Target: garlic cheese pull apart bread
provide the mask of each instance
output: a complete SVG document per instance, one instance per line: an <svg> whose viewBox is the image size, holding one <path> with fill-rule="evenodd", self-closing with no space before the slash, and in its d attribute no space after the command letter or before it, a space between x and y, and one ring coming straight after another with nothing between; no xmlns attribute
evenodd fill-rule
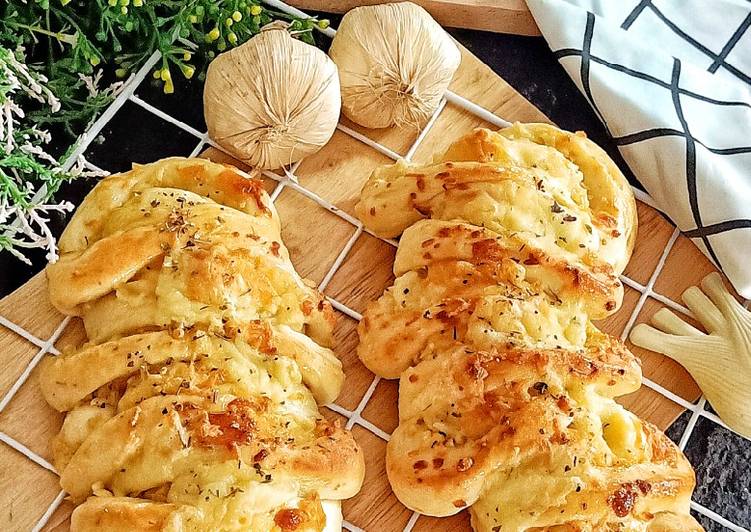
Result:
<svg viewBox="0 0 751 532"><path fill-rule="evenodd" d="M51 446L63 488L78 505L72 516L71 530L226 531L338 531L341 527L340 500L356 495L364 477L364 459L351 434L320 416L317 405L335 400L344 380L340 361L330 349L334 316L328 301L295 271L281 239L279 218L259 179L245 177L232 168L199 159L172 158L103 179L84 200L60 240L61 258L46 268L51 300L61 312L81 317L90 341L76 350L44 361L39 381L48 404L67 415Z"/></svg>
<svg viewBox="0 0 751 532"><path fill-rule="evenodd" d="M678 448L655 427L625 410L614 398L637 390L641 383L641 365L622 342L599 331L590 320L604 318L619 308L624 290L618 278L630 257L636 233L636 206L627 181L603 151L580 133L572 134L544 124L517 124L496 133L480 128L455 143L426 167L401 162L375 171L364 187L356 211L367 227L383 237L401 236L394 264L395 284L367 308L359 327L358 357L375 373L386 378L400 378L399 423L387 446L386 469L394 492L405 505L424 514L447 517L469 506L473 528L479 531L673 531L702 530L688 511L695 480L693 470Z"/></svg>

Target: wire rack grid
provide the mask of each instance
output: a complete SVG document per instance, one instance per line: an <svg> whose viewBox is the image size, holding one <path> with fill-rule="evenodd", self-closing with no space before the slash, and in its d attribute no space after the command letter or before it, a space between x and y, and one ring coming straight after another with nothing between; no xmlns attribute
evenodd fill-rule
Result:
<svg viewBox="0 0 751 532"><path fill-rule="evenodd" d="M137 97L136 91L161 57L155 52L137 73L131 76L118 96L98 120L82 136L63 167L70 168L124 104L129 101L195 137L198 141L189 156L196 156L209 146L222 150L204 133ZM323 293L355 244L363 233L371 233L360 221L300 184L295 173L299 166L299 162L287 168L280 174L264 170L263 175L278 182L270 195L272 201L278 198L283 189L288 188L306 197L350 224L354 231L319 284L319 288ZM455 105L496 127L506 127L511 124L487 110L448 90L434 114L406 152L399 154L364 135L342 124L337 125L339 130L393 160L402 159L410 160L446 105ZM0 400L0 414L5 409L44 356L60 354L54 344L70 323L70 318L63 318L49 338L41 339L0 314L0 324L39 348L19 377ZM621 335L623 339L627 337L646 301L651 298L691 318L691 313L686 307L655 291L655 283L680 232L675 228L653 273L645 285L625 276L620 276L623 283L639 292L639 298ZM728 429L717 415L706 409L707 401L703 396L694 404L650 379L644 378L643 385L659 393L692 413L679 442L679 448L684 449L700 417L704 417ZM390 434L361 416L381 378L374 376L364 395L352 411L334 403L325 406L347 419L346 428L350 429L357 425L385 441L389 441ZM47 460L4 432L0 432L0 440L39 466L57 474L54 468ZM693 500L690 508L734 532L750 532L746 529ZM33 528L34 532L42 530L67 495L62 490L50 503ZM350 319L358 321L362 318L361 314L339 301L327 295L332 306ZM271 7L299 17L308 17L305 13L276 0L264 0ZM422 515L413 511L403 531L410 532ZM650 197L638 189L634 189L637 199L653 207L654 203ZM344 519L343 527L347 530L357 532L364 530ZM321 32L330 37L336 33L332 27ZM396 241L373 236L395 247ZM87 163L91 168L98 169L95 165Z"/></svg>

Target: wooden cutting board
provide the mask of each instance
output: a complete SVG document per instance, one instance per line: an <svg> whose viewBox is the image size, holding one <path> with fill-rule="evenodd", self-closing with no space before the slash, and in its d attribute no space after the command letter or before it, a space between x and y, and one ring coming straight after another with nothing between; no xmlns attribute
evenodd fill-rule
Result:
<svg viewBox="0 0 751 532"><path fill-rule="evenodd" d="M539 36L540 32L524 0L410 0L425 8L442 26L449 27L470 29L530 36ZM334 13L345 13L355 7L371 4L382 4L383 0L339 0L335 2L324 0L291 0L286 3L306 11L320 11Z"/></svg>
<svg viewBox="0 0 751 532"><path fill-rule="evenodd" d="M361 494L343 504L345 519L366 530L401 531L412 515L391 493L384 471L385 441L367 427L389 433L397 426L397 382L380 381L373 388L374 376L356 359L356 321L339 312L335 349L342 360L347 378L338 405L348 411L358 411L364 421L354 425L353 432L366 453L367 476ZM285 187L276 202L284 226L283 237L299 272L316 282L321 282L356 227L294 190ZM360 189L374 167L391 162L388 158L338 130L326 148L305 160L297 172L302 185L335 205L338 209L351 214ZM57 476L0 442L0 530L30 530L59 493ZM364 233L357 240L324 292L359 313L392 282L393 246ZM0 415L0 430L43 458L49 459L48 441L59 429L63 417L47 406L40 395L35 369ZM545 116L466 50L462 50L463 62L450 89L511 121L547 121ZM64 319L47 301L45 278L40 274L0 302L0 314L44 342L50 338ZM642 285L647 285L675 228L652 208L639 204L640 229L636 249L625 274ZM679 237L654 285L655 291L678 302L679 294L714 268L689 240ZM449 103L418 148L413 159L424 162L461 135L485 123ZM0 397L4 396L41 349L0 324ZM634 349L643 361L644 375L689 401L697 400L700 392L683 368L661 355ZM681 412L682 408L649 388L644 388L620 400L633 411L665 429ZM417 134L393 129L369 131L347 124L403 155ZM636 290L627 287L622 309L599 325L607 332L619 336L641 296ZM415 530L469 530L466 513L442 520L420 517L415 524ZM54 344L60 350L74 348L85 340L80 321L72 320ZM53 513L46 530L67 530L71 505L65 502ZM662 305L652 298L646 300L636 321L644 321ZM226 162L227 157L213 150L204 155ZM348 421L343 416L324 408L326 415ZM267 188L271 191L275 183L268 179ZM369 387L372 395L366 403Z"/></svg>

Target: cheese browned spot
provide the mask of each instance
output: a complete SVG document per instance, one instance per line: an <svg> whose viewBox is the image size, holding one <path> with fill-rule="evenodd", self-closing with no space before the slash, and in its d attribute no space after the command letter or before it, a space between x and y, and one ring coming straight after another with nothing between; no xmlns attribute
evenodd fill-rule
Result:
<svg viewBox="0 0 751 532"><path fill-rule="evenodd" d="M274 517L274 523L284 531L292 531L297 530L299 526L305 521L305 515L302 510L295 508L286 508L278 511Z"/></svg>

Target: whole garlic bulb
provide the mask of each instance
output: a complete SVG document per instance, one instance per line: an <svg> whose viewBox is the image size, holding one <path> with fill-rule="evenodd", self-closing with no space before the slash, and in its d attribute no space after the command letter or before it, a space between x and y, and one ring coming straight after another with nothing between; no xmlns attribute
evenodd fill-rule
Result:
<svg viewBox="0 0 751 532"><path fill-rule="evenodd" d="M331 137L337 125L341 106L339 83L336 65L319 49L291 37L287 31L276 28L263 31L242 45L218 56L209 66L204 91L204 110L209 136L240 161L255 167L273 169L295 162L307 155L318 151Z"/></svg>
<svg viewBox="0 0 751 532"><path fill-rule="evenodd" d="M339 69L344 114L355 123L372 128L379 128L393 125L419 127L429 119L437 107L461 61L461 54L451 38L424 9L410 2L358 7L348 12L343 18L328 53Z"/></svg>

